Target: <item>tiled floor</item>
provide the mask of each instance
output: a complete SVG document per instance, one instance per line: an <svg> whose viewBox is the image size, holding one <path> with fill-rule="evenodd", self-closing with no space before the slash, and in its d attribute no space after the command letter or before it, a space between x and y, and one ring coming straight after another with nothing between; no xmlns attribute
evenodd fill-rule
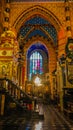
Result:
<svg viewBox="0 0 73 130"><path fill-rule="evenodd" d="M25 115L17 117L18 116L16 116L11 117L13 118L9 117L4 118L6 119L0 120L0 130L73 130L73 123L69 121L68 120L67 118L62 115L64 114L61 114L58 110L58 109L51 105L47 105L39 104L40 114L41 115L43 115L44 112L44 119L42 118L39 119L37 115L33 116L35 115L33 115L29 117L29 115L26 119Z"/></svg>

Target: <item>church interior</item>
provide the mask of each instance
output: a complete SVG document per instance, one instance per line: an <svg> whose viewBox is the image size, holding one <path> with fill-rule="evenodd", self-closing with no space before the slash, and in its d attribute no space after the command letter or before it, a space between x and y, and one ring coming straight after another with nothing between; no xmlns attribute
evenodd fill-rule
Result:
<svg viewBox="0 0 73 130"><path fill-rule="evenodd" d="M29 109L31 111L35 109L35 103L34 98L40 99L41 100L46 104L52 104L57 107L57 109L66 114L69 118L69 119L73 120L73 0L0 0L0 117L5 116L9 113L11 113L16 107L16 111L23 111L21 110L28 111L24 109ZM37 129L40 130L48 130L46 129ZM34 130L38 130L36 129L31 129ZM54 129L49 129L52 130Z"/></svg>

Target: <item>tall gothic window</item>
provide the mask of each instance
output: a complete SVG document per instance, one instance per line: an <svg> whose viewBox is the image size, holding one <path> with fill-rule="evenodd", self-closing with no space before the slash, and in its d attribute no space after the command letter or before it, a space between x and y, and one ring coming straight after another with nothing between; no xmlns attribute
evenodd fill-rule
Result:
<svg viewBox="0 0 73 130"><path fill-rule="evenodd" d="M28 81L32 81L37 74L41 77L46 73L49 72L48 64L49 60L48 62L49 58L49 57L47 49L44 45L39 42L34 43L36 44L32 44L28 50L27 55L27 77Z"/></svg>
<svg viewBox="0 0 73 130"><path fill-rule="evenodd" d="M30 79L31 79L33 75L38 74L42 74L43 72L43 59L41 54L39 53L41 52L36 51L32 53L30 57L30 63L29 61L30 65L30 76L29 74Z"/></svg>

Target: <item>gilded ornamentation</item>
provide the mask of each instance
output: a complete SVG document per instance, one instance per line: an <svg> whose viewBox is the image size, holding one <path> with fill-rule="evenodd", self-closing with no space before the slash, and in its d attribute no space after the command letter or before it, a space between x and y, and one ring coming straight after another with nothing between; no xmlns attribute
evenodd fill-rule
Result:
<svg viewBox="0 0 73 130"><path fill-rule="evenodd" d="M8 52L4 51L3 50L2 55L6 55L7 53Z"/></svg>

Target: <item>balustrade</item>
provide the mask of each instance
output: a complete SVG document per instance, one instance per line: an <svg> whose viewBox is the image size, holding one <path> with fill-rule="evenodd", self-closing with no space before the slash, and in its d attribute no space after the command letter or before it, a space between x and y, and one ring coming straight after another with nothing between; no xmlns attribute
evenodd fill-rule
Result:
<svg viewBox="0 0 73 130"><path fill-rule="evenodd" d="M14 83L14 82L8 79L4 78L5 79L0 79L0 92L2 92L10 96L11 99L12 97L13 102L17 104L16 105L24 109L25 110L32 110L32 99L28 96L30 95L26 94L23 90L22 91L20 87L15 84Z"/></svg>

